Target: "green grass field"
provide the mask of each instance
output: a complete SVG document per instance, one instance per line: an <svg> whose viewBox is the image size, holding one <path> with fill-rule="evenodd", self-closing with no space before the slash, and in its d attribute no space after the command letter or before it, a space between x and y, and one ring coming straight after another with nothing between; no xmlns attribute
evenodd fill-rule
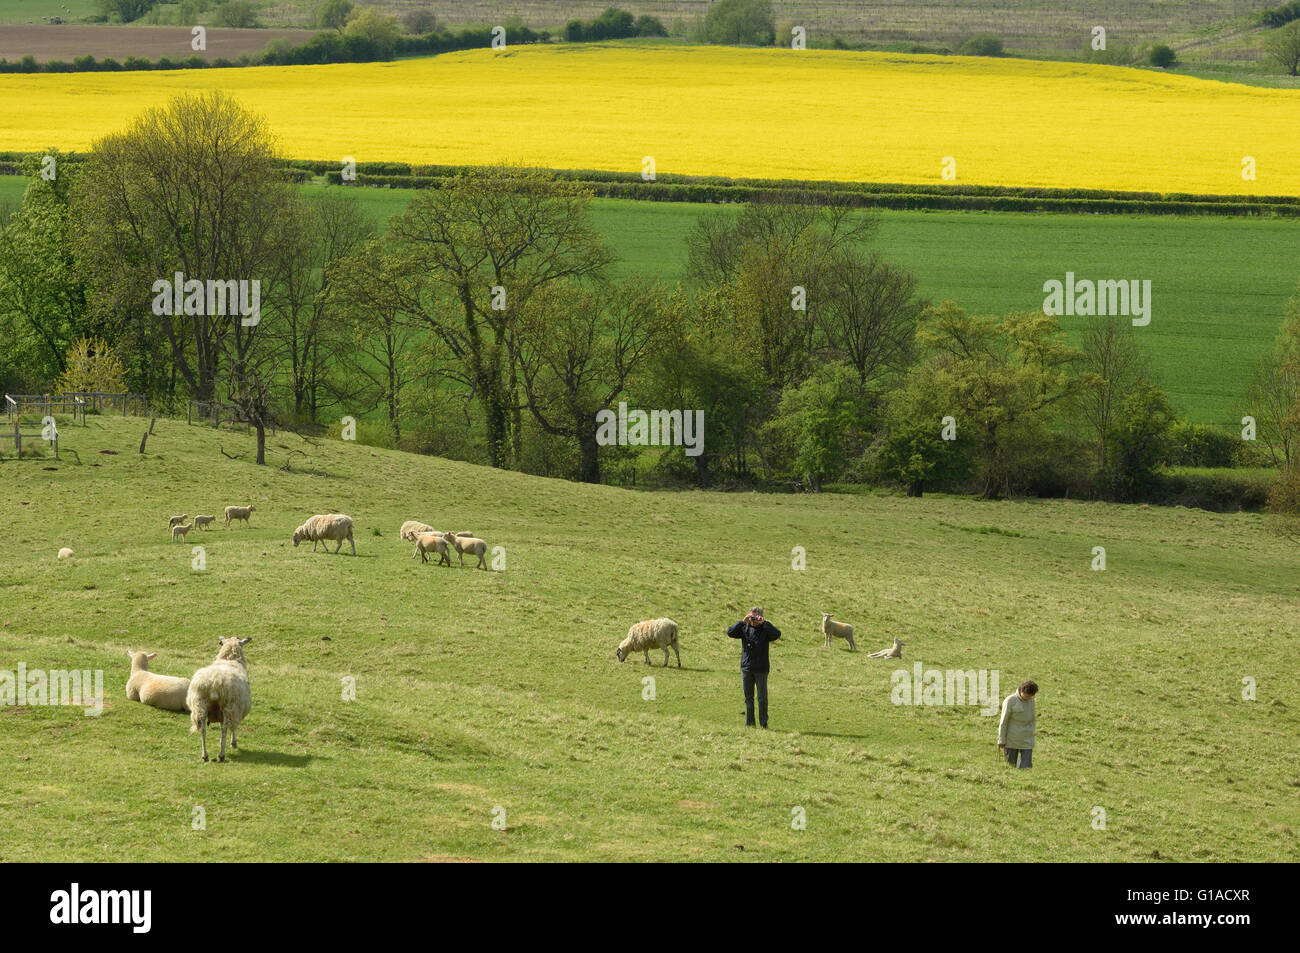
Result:
<svg viewBox="0 0 1300 953"><path fill-rule="evenodd" d="M570 484L338 442L309 445L283 434L270 438L271 467L223 457L252 450L248 436L160 420L143 457L136 454L143 421L108 416L62 430L63 460L3 462L0 484L0 669L104 669L106 705L98 718L67 707L0 707L0 860L706 859L1069 860L1111 861L1300 860L1300 717L1295 700L1298 551L1253 516L1075 502L987 503L940 497L652 493ZM201 764L186 718L125 701L126 649L159 651L155 672L188 675L214 657L217 636L246 635L255 706L227 764ZM1003 695L1029 676L1041 684L1034 771L1013 771L995 760L995 722L972 707L899 707L890 702L892 670L925 668L998 670ZM784 632L773 650L772 731L744 729L736 647L722 629L757 603ZM421 566L395 532L408 517L473 531L506 550L504 572ZM680 622L683 670L617 663L612 653L631 622L661 614ZM359 555L326 556L290 546L289 532L311 512L352 514ZM174 512L215 513L230 502L256 504L250 525L169 542L165 519ZM820 611L856 623L860 652L822 645ZM896 635L908 643L902 663L865 658ZM1106 546L1108 569L1090 571L1093 546ZM807 547L807 569L791 570L793 546ZM1245 677L1258 680L1258 700L1241 700ZM192 569L192 546L205 547L206 569ZM791 829L794 808L806 810L807 830ZM356 679L356 701L341 700L347 676ZM642 699L645 676L655 677L656 699ZM1106 830L1092 827L1096 807L1106 810ZM207 829L191 829L201 806Z"/></svg>

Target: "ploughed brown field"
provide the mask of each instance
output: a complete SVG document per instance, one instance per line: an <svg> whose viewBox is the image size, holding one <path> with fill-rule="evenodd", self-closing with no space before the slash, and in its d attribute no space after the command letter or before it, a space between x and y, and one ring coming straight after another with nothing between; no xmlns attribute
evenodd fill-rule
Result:
<svg viewBox="0 0 1300 953"><path fill-rule="evenodd" d="M101 24L89 25L68 24L56 25L0 25L0 57L14 62L31 53L39 62L68 61L90 53L98 60L112 57L120 62L129 56L139 56L154 60L165 56L177 61L196 56L209 60L223 57L232 61L242 54L261 52L273 39L286 38L296 45L307 40L317 31L296 29L255 29L207 28L206 51L191 50L191 28L166 26L125 26Z"/></svg>

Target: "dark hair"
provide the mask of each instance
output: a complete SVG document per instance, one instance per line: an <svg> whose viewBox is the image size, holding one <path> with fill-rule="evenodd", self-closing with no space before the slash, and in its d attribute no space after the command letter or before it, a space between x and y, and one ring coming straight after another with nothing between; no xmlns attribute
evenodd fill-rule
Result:
<svg viewBox="0 0 1300 953"><path fill-rule="evenodd" d="M1020 685L1019 690L1024 693L1030 696L1034 696L1038 691L1038 686L1033 680L1028 680Z"/></svg>

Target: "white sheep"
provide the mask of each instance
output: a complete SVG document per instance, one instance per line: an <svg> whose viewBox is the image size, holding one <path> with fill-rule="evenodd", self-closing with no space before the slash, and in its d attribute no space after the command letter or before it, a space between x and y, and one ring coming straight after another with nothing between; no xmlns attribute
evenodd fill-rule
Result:
<svg viewBox="0 0 1300 953"><path fill-rule="evenodd" d="M188 516L188 514L181 514L181 515L169 517L169 530L179 524L184 523Z"/></svg>
<svg viewBox="0 0 1300 953"><path fill-rule="evenodd" d="M448 533L445 538L449 541L458 553L459 563L463 567L464 563L463 556L467 551L473 556L477 556L478 560L476 567L484 570L488 569L485 558L487 547L486 542L472 536L455 533Z"/></svg>
<svg viewBox="0 0 1300 953"><path fill-rule="evenodd" d="M187 711L186 699L190 682L189 678L153 674L148 669L148 661L157 657L157 653L133 652L127 649L127 655L131 660L131 672L126 687L127 698L155 708L174 711Z"/></svg>
<svg viewBox="0 0 1300 953"><path fill-rule="evenodd" d="M666 617L638 622L632 626L616 651L616 656L621 663L634 651L643 651L645 664L650 665L648 651L652 648L662 648L664 652L664 667L668 666L668 648L672 647L679 669L681 664L678 648L678 624Z"/></svg>
<svg viewBox="0 0 1300 953"><path fill-rule="evenodd" d="M831 647L833 636L846 639L852 652L857 650L854 640L854 627L850 624L832 621L830 613L823 613L822 631L825 636L825 644L827 648Z"/></svg>
<svg viewBox="0 0 1300 953"><path fill-rule="evenodd" d="M399 539L406 541L415 541L416 537L422 534L432 532L438 532L430 526L419 521L413 520L408 520L402 524L399 534ZM439 533L440 536L444 534Z"/></svg>
<svg viewBox="0 0 1300 953"><path fill-rule="evenodd" d="M174 542L178 539L184 541L188 532L194 528L194 523L177 525L172 527L172 541Z"/></svg>
<svg viewBox="0 0 1300 953"><path fill-rule="evenodd" d="M76 555L73 550L67 547L63 547L58 551L57 558L62 559L71 558Z"/></svg>
<svg viewBox="0 0 1300 953"><path fill-rule="evenodd" d="M335 555L340 551L342 542L346 540L351 544L352 554L356 555L352 518L343 514L320 514L312 517L294 531L292 538L295 547L303 540L312 540L314 553L319 541L337 540Z"/></svg>
<svg viewBox="0 0 1300 953"><path fill-rule="evenodd" d="M867 658L901 658L902 654L902 648L906 643L895 636L892 647L868 654Z"/></svg>
<svg viewBox="0 0 1300 953"><path fill-rule="evenodd" d="M428 562L428 553L432 552L440 556L437 564L451 566L448 551L448 540L444 535L432 531L417 535L415 539L416 546L412 556L419 555L423 564Z"/></svg>
<svg viewBox="0 0 1300 953"><path fill-rule="evenodd" d="M232 520L243 520L247 526L249 517L255 508L252 504L248 506L227 506L224 510L225 524L228 528Z"/></svg>
<svg viewBox="0 0 1300 953"><path fill-rule="evenodd" d="M236 732L240 723L248 714L252 708L251 687L242 646L251 641L251 637L241 639L233 636L225 639L218 638L220 649L213 663L197 671L191 679L185 701L191 715L191 732L202 732L201 761L209 761L206 746L206 730L209 723L221 723L222 733L219 761L225 761L226 734L229 729L232 749L237 749Z"/></svg>
<svg viewBox="0 0 1300 953"><path fill-rule="evenodd" d="M193 520L193 525L204 530L217 518L213 515L196 515Z"/></svg>

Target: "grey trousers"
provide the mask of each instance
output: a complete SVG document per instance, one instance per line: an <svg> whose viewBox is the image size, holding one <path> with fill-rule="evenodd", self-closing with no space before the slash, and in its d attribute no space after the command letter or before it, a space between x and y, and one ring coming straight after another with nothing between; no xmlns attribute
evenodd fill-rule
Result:
<svg viewBox="0 0 1300 953"><path fill-rule="evenodd" d="M1015 749L1007 747L1005 750L1006 761L1012 766L1016 766L1017 762L1017 755L1019 755L1019 767L1023 769L1027 769L1031 768L1031 763L1032 749Z"/></svg>
<svg viewBox="0 0 1300 953"><path fill-rule="evenodd" d="M742 673L746 712L746 725L751 726L755 725L754 699L755 691L757 687L758 705L758 721L761 726L766 727L768 723L768 693L767 686L768 672L750 672L746 671Z"/></svg>

